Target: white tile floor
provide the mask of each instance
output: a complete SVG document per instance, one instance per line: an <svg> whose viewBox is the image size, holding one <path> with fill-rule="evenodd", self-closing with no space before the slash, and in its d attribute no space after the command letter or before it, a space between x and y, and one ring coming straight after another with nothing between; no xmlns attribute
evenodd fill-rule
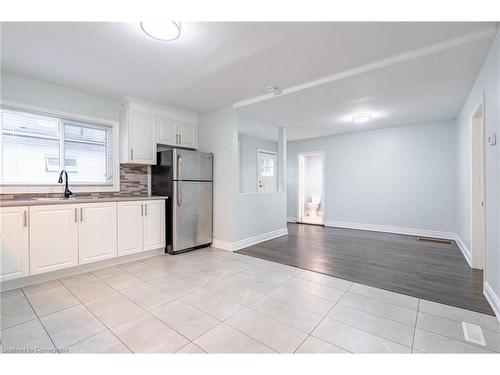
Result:
<svg viewBox="0 0 500 375"><path fill-rule="evenodd" d="M1 293L1 348L3 352L22 351L114 353L206 353L489 353L500 352L500 324L494 317L349 282L320 274L237 254L209 248L175 256L163 255L10 291ZM462 329L462 320L482 327L487 346L466 342Z"/></svg>

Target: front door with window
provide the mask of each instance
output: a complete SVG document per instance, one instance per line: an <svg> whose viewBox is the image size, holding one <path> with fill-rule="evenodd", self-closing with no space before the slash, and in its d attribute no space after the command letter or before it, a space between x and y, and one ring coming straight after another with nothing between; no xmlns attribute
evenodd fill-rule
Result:
<svg viewBox="0 0 500 375"><path fill-rule="evenodd" d="M275 152L259 150L257 153L257 192L262 193L269 193L276 192L277 182L277 155Z"/></svg>

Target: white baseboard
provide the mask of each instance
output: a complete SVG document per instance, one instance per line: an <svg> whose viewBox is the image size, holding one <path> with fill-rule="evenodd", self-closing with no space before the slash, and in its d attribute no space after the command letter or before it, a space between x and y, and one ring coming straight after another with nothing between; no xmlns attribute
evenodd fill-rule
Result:
<svg viewBox="0 0 500 375"><path fill-rule="evenodd" d="M297 222L297 218L295 217L287 217L287 222L295 223Z"/></svg>
<svg viewBox="0 0 500 375"><path fill-rule="evenodd" d="M484 284L484 288L483 293L493 310L496 316L500 323L500 300L499 296L495 293L489 284L485 280Z"/></svg>
<svg viewBox="0 0 500 375"><path fill-rule="evenodd" d="M463 255L470 267L472 267L472 255L471 251L467 246L462 240L458 234L455 234L455 241L462 252Z"/></svg>
<svg viewBox="0 0 500 375"><path fill-rule="evenodd" d="M212 247L224 250L235 251L263 242L279 237L284 236L288 234L288 228L283 228L281 229L259 235L251 237L235 242L231 242L214 239L212 243Z"/></svg>
<svg viewBox="0 0 500 375"><path fill-rule="evenodd" d="M344 228L349 229L355 229L373 231L408 235L425 237L445 239L452 240L456 240L456 234L452 232L436 231L430 230L401 227L370 224L348 222L338 221L325 221L325 226L332 227Z"/></svg>
<svg viewBox="0 0 500 375"><path fill-rule="evenodd" d="M50 272L28 276L6 281L0 283L0 289L3 291L19 288L38 283L54 280L65 277L72 276L82 273L88 272L102 268L121 264L154 256L164 254L166 249L162 248L162 249L153 250L124 256L119 256L114 258L76 266Z"/></svg>

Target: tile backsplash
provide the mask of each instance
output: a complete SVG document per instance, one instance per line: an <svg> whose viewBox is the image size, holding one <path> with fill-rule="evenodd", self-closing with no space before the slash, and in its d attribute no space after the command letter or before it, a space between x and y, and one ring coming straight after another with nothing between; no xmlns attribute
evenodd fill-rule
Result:
<svg viewBox="0 0 500 375"><path fill-rule="evenodd" d="M88 195L101 197L120 196L148 196L148 176L150 172L150 166L134 165L120 165L120 192L88 193L78 193L79 196L88 196ZM47 194L0 194L0 200L17 199L27 199L37 197L61 197L63 192L64 188L61 184L61 193ZM70 184L70 190L71 188L71 182Z"/></svg>

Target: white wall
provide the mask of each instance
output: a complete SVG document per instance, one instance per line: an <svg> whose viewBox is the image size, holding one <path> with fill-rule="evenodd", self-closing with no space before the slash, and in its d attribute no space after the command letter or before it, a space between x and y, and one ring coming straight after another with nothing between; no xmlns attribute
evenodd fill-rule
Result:
<svg viewBox="0 0 500 375"><path fill-rule="evenodd" d="M456 232L455 211L456 151L456 122L437 123L412 125L298 141L288 143L288 217L297 217L297 152L324 151L326 175L323 214L326 221L345 222L450 232Z"/></svg>
<svg viewBox="0 0 500 375"><path fill-rule="evenodd" d="M238 134L240 117L237 111L232 108L225 108L199 116L199 145L200 151L214 153L214 241L216 246L226 247L230 249L240 242L282 229L286 229L286 193L259 194L255 193L239 194ZM284 132L279 132L283 137L284 142Z"/></svg>
<svg viewBox="0 0 500 375"><path fill-rule="evenodd" d="M70 113L103 118L113 120L119 120L119 101L93 95L54 84L24 77L13 73L1 71L1 90L0 95L1 99L32 106Z"/></svg>
<svg viewBox="0 0 500 375"><path fill-rule="evenodd" d="M239 139L239 191L243 193L257 193L257 150L264 150L278 152L278 146L277 142L256 137L244 134L240 132L238 137Z"/></svg>
<svg viewBox="0 0 500 375"><path fill-rule="evenodd" d="M238 189L238 183L237 170L238 166L237 149L237 131L238 115L231 107L207 113L199 117L199 150L203 152L210 152L214 154L214 197L213 205L214 215L213 232L215 240L233 243L235 227L235 196Z"/></svg>
<svg viewBox="0 0 500 375"><path fill-rule="evenodd" d="M496 132L500 142L500 34L498 34L457 120L458 128L457 188L457 232L461 239L470 250L471 244L471 183L470 130L469 118L484 94L485 100L486 136ZM485 190L486 237L486 259L485 280L499 299L500 295L500 181L500 144L493 146L486 145L485 154L486 177ZM499 312L500 305L497 305L497 314Z"/></svg>

